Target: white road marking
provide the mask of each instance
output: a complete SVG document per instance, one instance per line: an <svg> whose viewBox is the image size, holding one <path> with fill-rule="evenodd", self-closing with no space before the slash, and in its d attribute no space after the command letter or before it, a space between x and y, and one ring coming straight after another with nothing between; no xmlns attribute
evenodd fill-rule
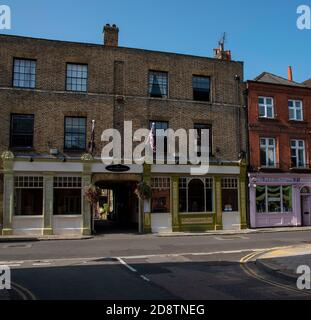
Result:
<svg viewBox="0 0 311 320"><path fill-rule="evenodd" d="M135 272L136 274L137 270L132 267L125 262L122 258L118 257L117 256L117 260L123 265L133 272Z"/></svg>
<svg viewBox="0 0 311 320"><path fill-rule="evenodd" d="M36 266L44 266L51 265L51 263L50 262L47 262L43 263L34 263L31 265Z"/></svg>
<svg viewBox="0 0 311 320"><path fill-rule="evenodd" d="M148 282L150 282L150 278L149 280L146 276L143 275L140 275L140 277L144 280Z"/></svg>
<svg viewBox="0 0 311 320"><path fill-rule="evenodd" d="M250 238L243 236L239 236L225 237L217 236L219 237L214 237L214 239L221 241L230 241L238 239L249 240Z"/></svg>

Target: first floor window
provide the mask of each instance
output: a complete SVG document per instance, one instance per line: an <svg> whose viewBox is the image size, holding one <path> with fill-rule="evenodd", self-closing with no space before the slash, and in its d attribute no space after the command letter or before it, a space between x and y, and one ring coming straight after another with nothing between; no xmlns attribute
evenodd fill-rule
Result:
<svg viewBox="0 0 311 320"><path fill-rule="evenodd" d="M65 144L64 148L67 150L85 150L86 148L86 118L82 117L65 117Z"/></svg>
<svg viewBox="0 0 311 320"><path fill-rule="evenodd" d="M209 101L210 99L210 77L202 76L193 76L193 100L200 101Z"/></svg>
<svg viewBox="0 0 311 320"><path fill-rule="evenodd" d="M154 213L169 213L170 211L170 178L164 177L153 177L151 180L152 197L151 198L151 212Z"/></svg>
<svg viewBox="0 0 311 320"><path fill-rule="evenodd" d="M276 146L275 139L273 138L260 138L260 160L261 166L268 167L274 167L276 164Z"/></svg>
<svg viewBox="0 0 311 320"><path fill-rule="evenodd" d="M66 90L69 91L85 92L87 91L88 71L88 66L86 65L80 64L76 64L68 63L67 65L66 78Z"/></svg>
<svg viewBox="0 0 311 320"><path fill-rule="evenodd" d="M168 74L167 72L153 71L149 71L149 95L150 97L161 98L167 98L168 96Z"/></svg>
<svg viewBox="0 0 311 320"><path fill-rule="evenodd" d="M34 216L43 215L43 177L35 176L18 176L14 178L14 199L15 215L20 216Z"/></svg>
<svg viewBox="0 0 311 320"><path fill-rule="evenodd" d="M281 213L292 212L292 186L256 186L256 209L257 213Z"/></svg>
<svg viewBox="0 0 311 320"><path fill-rule="evenodd" d="M259 117L264 118L274 118L274 107L273 98L269 97L260 97L258 98L259 112Z"/></svg>
<svg viewBox="0 0 311 320"><path fill-rule="evenodd" d="M194 178L196 177L186 178L179 178L179 212L213 212L213 178Z"/></svg>
<svg viewBox="0 0 311 320"><path fill-rule="evenodd" d="M10 146L13 148L24 148L28 149L33 147L34 122L34 115L30 114L12 114L11 117L11 127L10 142Z"/></svg>
<svg viewBox="0 0 311 320"><path fill-rule="evenodd" d="M27 88L35 88L36 86L36 62L35 60L23 59L14 59L13 76L13 85L14 87Z"/></svg>
<svg viewBox="0 0 311 320"><path fill-rule="evenodd" d="M288 100L289 116L289 120L303 121L303 116L302 101L300 100Z"/></svg>
<svg viewBox="0 0 311 320"><path fill-rule="evenodd" d="M227 211L238 211L238 179L236 178L222 178L221 185L222 183L222 211L226 212Z"/></svg>
<svg viewBox="0 0 311 320"><path fill-rule="evenodd" d="M291 166L295 168L304 167L305 167L305 144L303 140L291 140Z"/></svg>
<svg viewBox="0 0 311 320"><path fill-rule="evenodd" d="M82 188L81 181L81 177L54 177L54 206L53 204L54 211L54 215L80 215L81 213Z"/></svg>

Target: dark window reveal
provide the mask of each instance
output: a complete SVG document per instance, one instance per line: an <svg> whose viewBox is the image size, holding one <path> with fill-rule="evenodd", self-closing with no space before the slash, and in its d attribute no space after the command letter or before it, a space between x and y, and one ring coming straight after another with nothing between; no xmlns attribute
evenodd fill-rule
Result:
<svg viewBox="0 0 311 320"><path fill-rule="evenodd" d="M209 101L210 99L210 79L209 77L199 76L193 76L193 99L197 101Z"/></svg>
<svg viewBox="0 0 311 320"><path fill-rule="evenodd" d="M13 148L32 148L33 146L34 119L34 115L18 114L12 114L11 117L11 129L10 146Z"/></svg>

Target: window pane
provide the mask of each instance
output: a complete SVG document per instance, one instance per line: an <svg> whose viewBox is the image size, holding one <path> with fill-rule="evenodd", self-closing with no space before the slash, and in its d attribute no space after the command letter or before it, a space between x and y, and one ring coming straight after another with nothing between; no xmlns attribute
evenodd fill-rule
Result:
<svg viewBox="0 0 311 320"><path fill-rule="evenodd" d="M238 190L236 189L223 189L222 192L222 210L225 211L238 211Z"/></svg>
<svg viewBox="0 0 311 320"><path fill-rule="evenodd" d="M283 212L292 212L292 187L290 186L282 186L282 190L283 204Z"/></svg>
<svg viewBox="0 0 311 320"><path fill-rule="evenodd" d="M34 189L28 188L16 188L15 191L15 215L42 215L43 213L43 188L38 188Z"/></svg>
<svg viewBox="0 0 311 320"><path fill-rule="evenodd" d="M264 186L257 186L256 189L256 212L259 213L265 213L266 211L266 187Z"/></svg>
<svg viewBox="0 0 311 320"><path fill-rule="evenodd" d="M199 179L193 179L189 182L188 187L188 212L205 212L205 208L204 197L205 199L204 192L204 183Z"/></svg>
<svg viewBox="0 0 311 320"><path fill-rule="evenodd" d="M54 189L54 215L80 215L81 213L81 189Z"/></svg>
<svg viewBox="0 0 311 320"><path fill-rule="evenodd" d="M268 197L268 211L271 212L281 212L281 201L280 186L269 186L267 187Z"/></svg>
<svg viewBox="0 0 311 320"><path fill-rule="evenodd" d="M259 116L261 117L265 117L265 106L260 106L259 109Z"/></svg>

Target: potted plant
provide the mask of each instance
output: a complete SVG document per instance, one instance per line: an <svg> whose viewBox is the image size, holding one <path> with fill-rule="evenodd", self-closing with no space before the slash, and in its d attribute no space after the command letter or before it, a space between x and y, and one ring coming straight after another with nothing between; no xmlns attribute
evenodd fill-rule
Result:
<svg viewBox="0 0 311 320"><path fill-rule="evenodd" d="M135 193L138 197L138 198L143 200L148 199L150 199L152 194L151 188L146 182L142 181L143 182L138 183L136 188Z"/></svg>

